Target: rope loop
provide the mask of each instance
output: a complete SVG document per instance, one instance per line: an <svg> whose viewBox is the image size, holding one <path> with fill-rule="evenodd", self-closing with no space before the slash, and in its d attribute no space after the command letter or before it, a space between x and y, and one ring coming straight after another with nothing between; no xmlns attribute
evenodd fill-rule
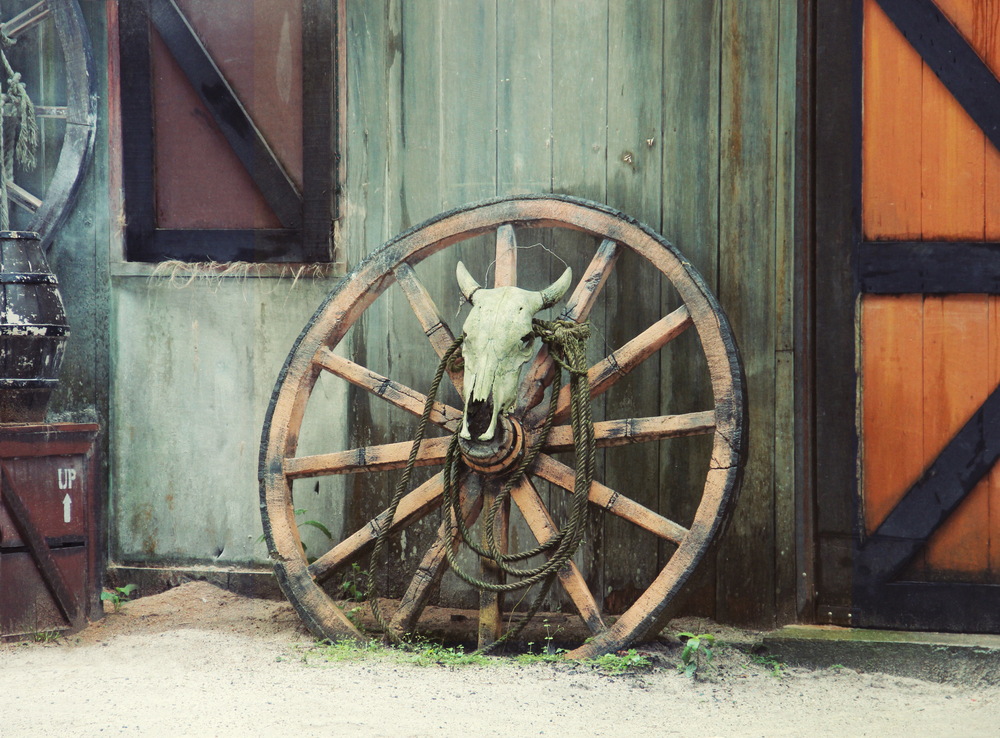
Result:
<svg viewBox="0 0 1000 738"><path fill-rule="evenodd" d="M505 482L485 516L486 547L476 543L465 522L460 491L463 474L458 429L451 438L444 465L442 517L452 537L517 581L502 583L484 581L464 571L458 563L454 545L444 546L448 563L456 575L479 590L502 593L525 589L540 583L540 589L524 616L499 639L481 651L488 654L515 638L541 607L558 573L573 557L583 541L589 492L593 481L596 454L586 356L586 343L590 336L590 324L564 320L548 321L533 319L533 333L549 348L549 355L559 368L553 379L546 418L535 442ZM562 371L570 375L570 411L576 459L576 471L570 516L566 527L535 548L512 554L502 552L496 529L498 518L514 487L522 482L546 442L553 423L562 385ZM431 387L404 472L398 483L387 513L387 521L393 520L399 504L407 490L438 389L445 372L458 370L463 366L460 350L465 338L463 334L443 355ZM378 574L391 524L380 528L369 566L367 594L374 617L388 640L401 644L404 639L392 629L381 610L378 597L381 587ZM545 553L549 559L538 567L520 568L512 564Z"/></svg>

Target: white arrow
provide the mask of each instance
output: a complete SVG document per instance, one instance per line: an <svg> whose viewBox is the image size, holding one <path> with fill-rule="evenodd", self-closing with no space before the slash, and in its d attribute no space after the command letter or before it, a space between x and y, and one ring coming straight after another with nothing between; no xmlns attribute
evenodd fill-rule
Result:
<svg viewBox="0 0 1000 738"><path fill-rule="evenodd" d="M71 523L71 512L72 500L68 492L63 499L64 515L64 523Z"/></svg>

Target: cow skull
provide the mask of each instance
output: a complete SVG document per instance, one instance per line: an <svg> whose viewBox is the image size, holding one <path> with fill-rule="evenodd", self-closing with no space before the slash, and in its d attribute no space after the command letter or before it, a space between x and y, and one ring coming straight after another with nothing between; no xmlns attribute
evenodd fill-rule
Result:
<svg viewBox="0 0 1000 738"><path fill-rule="evenodd" d="M550 307L560 300L569 288L573 273L568 267L558 280L542 291L529 291L513 287L482 289L461 263L457 264L457 278L462 293L473 307L464 325L465 338L462 349L465 364L463 394L465 405L460 438L472 440L469 424L471 415L474 429L480 432L488 416L489 426L476 437L481 442L492 441L496 432L498 415L509 411L516 399L519 375L522 367L532 357L534 341L532 318L540 310Z"/></svg>

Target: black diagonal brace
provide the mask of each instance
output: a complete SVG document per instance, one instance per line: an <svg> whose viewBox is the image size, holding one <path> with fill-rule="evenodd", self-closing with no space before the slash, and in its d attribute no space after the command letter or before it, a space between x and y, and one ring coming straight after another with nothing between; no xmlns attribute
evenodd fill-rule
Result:
<svg viewBox="0 0 1000 738"><path fill-rule="evenodd" d="M151 0L150 13L153 24L197 93L208 109L234 151L259 188L285 229L299 229L302 224L302 197L294 184L196 34L173 0Z"/></svg>
<svg viewBox="0 0 1000 738"><path fill-rule="evenodd" d="M876 0L886 14L998 150L1000 150L1000 82L961 34L931 0Z"/></svg>
<svg viewBox="0 0 1000 738"><path fill-rule="evenodd" d="M873 534L858 549L860 573L872 582L889 583L897 576L1000 458L1000 387L998 387L954 437Z"/></svg>

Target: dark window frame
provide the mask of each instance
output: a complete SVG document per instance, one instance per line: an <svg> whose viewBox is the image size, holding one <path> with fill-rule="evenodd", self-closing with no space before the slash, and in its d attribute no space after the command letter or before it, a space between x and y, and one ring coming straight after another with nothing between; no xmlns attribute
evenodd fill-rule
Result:
<svg viewBox="0 0 1000 738"><path fill-rule="evenodd" d="M322 0L303 0L303 192L299 193L172 0L119 0L121 114L126 262L157 262L167 260L233 262L333 262L332 229L337 215L338 123L338 56L336 3ZM154 131L151 77L151 29L156 28L281 222L281 229L162 229L156 227L155 196ZM209 101L202 90L213 89L217 94Z"/></svg>

